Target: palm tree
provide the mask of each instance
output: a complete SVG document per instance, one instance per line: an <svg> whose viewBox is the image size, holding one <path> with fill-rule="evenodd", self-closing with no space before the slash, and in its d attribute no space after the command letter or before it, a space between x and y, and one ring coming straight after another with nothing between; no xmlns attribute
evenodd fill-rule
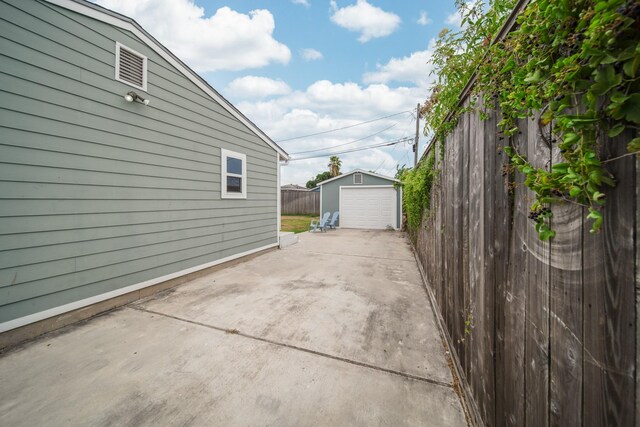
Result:
<svg viewBox="0 0 640 427"><path fill-rule="evenodd" d="M332 156L331 155L329 164L328 164L331 177L334 177L340 175L341 160L340 160L338 156Z"/></svg>

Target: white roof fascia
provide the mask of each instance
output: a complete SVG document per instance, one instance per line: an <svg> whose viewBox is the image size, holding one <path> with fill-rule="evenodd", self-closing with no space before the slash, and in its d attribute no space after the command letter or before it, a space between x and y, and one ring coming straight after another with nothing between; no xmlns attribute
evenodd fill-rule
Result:
<svg viewBox="0 0 640 427"><path fill-rule="evenodd" d="M228 101L218 93L196 73L150 35L136 22L130 18L84 0L44 0L50 3L114 26L131 32L154 51L173 66L208 95L253 132L278 153L283 160L289 160L290 156L253 123L239 111Z"/></svg>

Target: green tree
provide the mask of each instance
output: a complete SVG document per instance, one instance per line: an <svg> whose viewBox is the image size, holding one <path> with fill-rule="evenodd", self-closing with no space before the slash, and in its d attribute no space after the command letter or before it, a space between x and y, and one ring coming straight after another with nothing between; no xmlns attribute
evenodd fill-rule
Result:
<svg viewBox="0 0 640 427"><path fill-rule="evenodd" d="M328 165L331 178L340 175L341 173L340 174L341 161L338 156L330 156L330 161Z"/></svg>
<svg viewBox="0 0 640 427"><path fill-rule="evenodd" d="M394 178L403 181L406 175L411 169L411 168L406 166L404 163L401 167L398 163L396 166L396 172Z"/></svg>
<svg viewBox="0 0 640 427"><path fill-rule="evenodd" d="M320 183L330 178L331 178L330 171L326 171L321 173L317 174L315 178L308 181L307 180L306 186L309 190L314 188Z"/></svg>

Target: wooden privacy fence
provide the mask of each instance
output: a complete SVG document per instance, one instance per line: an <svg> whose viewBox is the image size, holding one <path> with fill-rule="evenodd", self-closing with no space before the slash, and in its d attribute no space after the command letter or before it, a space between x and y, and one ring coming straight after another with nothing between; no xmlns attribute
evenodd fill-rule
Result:
<svg viewBox="0 0 640 427"><path fill-rule="evenodd" d="M281 190L281 211L283 215L318 215L320 208L320 193L300 190Z"/></svg>
<svg viewBox="0 0 640 427"><path fill-rule="evenodd" d="M548 168L560 159L557 147L549 148L540 135L537 120L527 119L519 124L520 133L511 138L503 138L497 129L498 113L484 121L474 112L465 114L444 144L444 159L436 165L440 173L432 194L432 208L414 236L416 252L427 280L429 293L441 319L460 371L466 393L472 398L471 411L477 422L488 425L543 426L640 426L638 377L640 289L638 275L638 161L635 156L626 156L607 163L618 184L606 190L605 220L601 231L595 235L589 232L591 224L580 206L569 204L552 206L552 225L558 235L549 242L541 242L527 213L535 195L523 185L523 175L507 168L508 158L501 148L511 143L536 166ZM600 141L604 158L613 159L626 153L625 147L630 135Z"/></svg>

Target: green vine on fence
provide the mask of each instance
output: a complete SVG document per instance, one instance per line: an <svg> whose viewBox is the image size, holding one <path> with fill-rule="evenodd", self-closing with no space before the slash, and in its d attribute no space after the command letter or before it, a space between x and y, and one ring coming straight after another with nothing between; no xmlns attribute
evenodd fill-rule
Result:
<svg viewBox="0 0 640 427"><path fill-rule="evenodd" d="M504 40L492 41L512 6L514 1L494 0L487 7L480 1L458 4L463 20L463 29L457 32L443 31L434 51L434 63L437 80L422 112L426 120L426 127L441 143L455 127L458 119L468 108L479 108L486 117L491 101L479 106L474 101L481 93L488 99L493 96L502 114L501 129L507 137L518 132L517 121L540 113L539 125L550 127L549 144L555 143L563 159L550 167L535 167L514 145L504 148L514 167L525 175L525 185L537 195L530 214L543 241L556 235L550 227L551 203L568 202L586 207L589 219L593 220L591 231L596 233L603 224L602 207L606 201L603 186L615 186L615 180L601 157L600 142L604 136L613 138L628 130L636 133L640 124L640 2L620 0L600 1L574 0L532 0L518 17L516 28ZM459 95L475 70L477 77L471 104L465 109L459 105ZM640 152L640 138L635 137L627 145L628 155Z"/></svg>
<svg viewBox="0 0 640 427"><path fill-rule="evenodd" d="M410 230L416 230L419 226L423 218L429 211L431 204L431 191L439 171L435 167L436 159L435 152L432 151L424 162L420 163L417 168L409 169L402 169L396 177L402 181L403 185L403 210L407 217L407 225Z"/></svg>

